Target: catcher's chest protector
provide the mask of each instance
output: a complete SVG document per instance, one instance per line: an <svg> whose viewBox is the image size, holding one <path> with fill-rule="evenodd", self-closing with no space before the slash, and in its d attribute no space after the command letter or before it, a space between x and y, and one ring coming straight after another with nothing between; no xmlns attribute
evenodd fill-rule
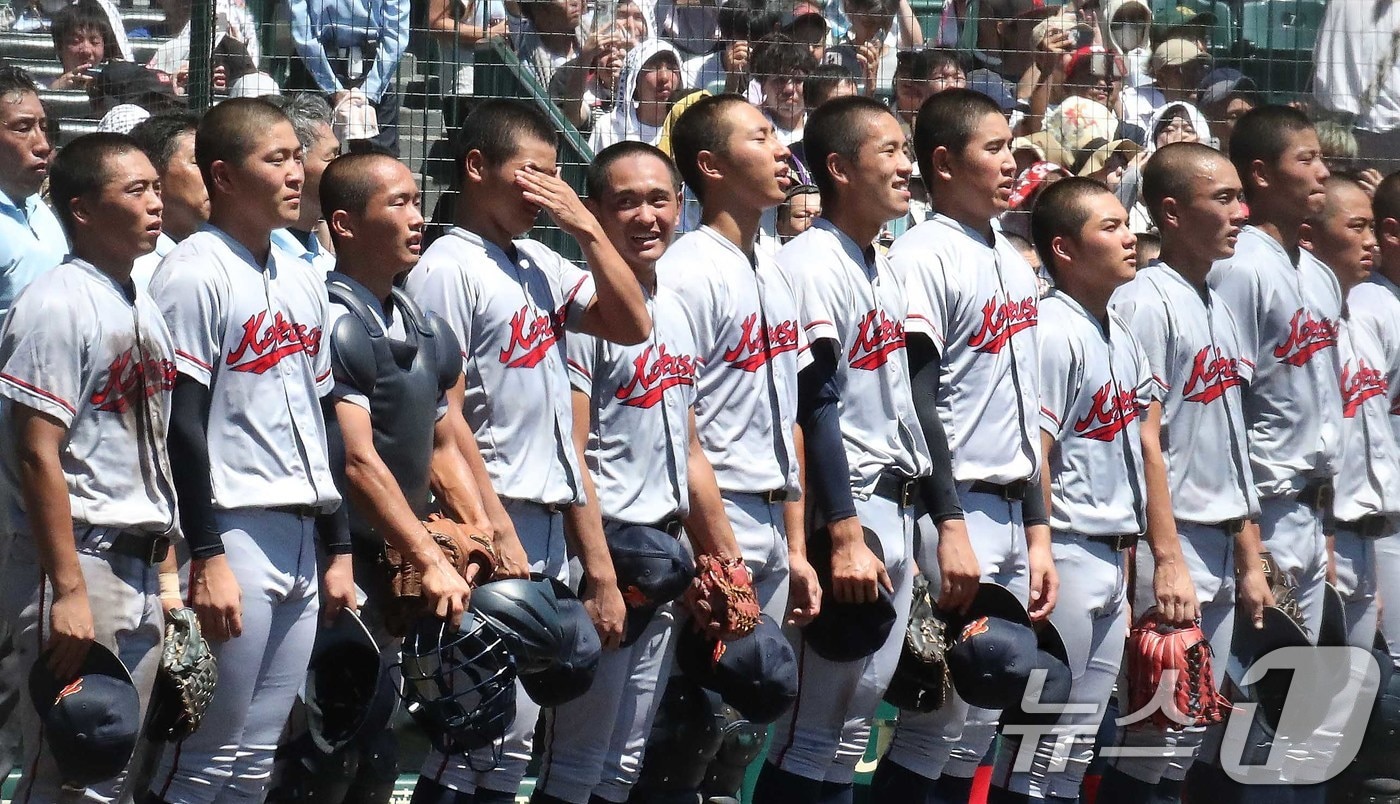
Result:
<svg viewBox="0 0 1400 804"><path fill-rule="evenodd" d="M450 331L440 319L426 317L412 300L396 288L391 293L395 316L401 316L407 340L392 339L373 310L380 304L363 286L342 274L331 273L327 283L331 302L344 305L351 314L341 317L331 329L332 364L337 381L347 383L369 398L375 448L420 518L428 514L429 492L428 476L438 400L442 392L454 384L461 369L460 352ZM374 538L370 527L350 507L350 528L356 538ZM335 471L344 473L344 461L338 461ZM338 438L338 427L328 429Z"/></svg>

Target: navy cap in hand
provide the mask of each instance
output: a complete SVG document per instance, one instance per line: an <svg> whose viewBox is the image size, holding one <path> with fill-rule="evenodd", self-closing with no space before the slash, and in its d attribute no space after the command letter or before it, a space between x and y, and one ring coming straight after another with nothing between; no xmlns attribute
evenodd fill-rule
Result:
<svg viewBox="0 0 1400 804"><path fill-rule="evenodd" d="M762 724L774 721L790 708L797 696L797 662L791 645L776 622L767 615L761 615L759 624L750 635L718 644L691 626L685 626L677 640L676 660L682 671L702 686L719 694L724 701L737 710L749 721Z"/></svg>
<svg viewBox="0 0 1400 804"><path fill-rule="evenodd" d="M113 778L124 770L131 759L141 727L139 696L127 668L111 650L99 643L92 643L76 677L67 681L58 680L48 667L48 651L40 655L30 672L28 682L31 699L43 725L43 736L65 784L84 787Z"/></svg>

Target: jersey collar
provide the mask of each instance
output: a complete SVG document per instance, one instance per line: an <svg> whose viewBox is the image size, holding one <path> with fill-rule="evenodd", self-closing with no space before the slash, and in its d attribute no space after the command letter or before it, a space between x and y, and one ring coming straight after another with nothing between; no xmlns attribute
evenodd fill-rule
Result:
<svg viewBox="0 0 1400 804"><path fill-rule="evenodd" d="M134 285L131 291L117 282L114 278L91 263L75 255L69 254L64 261L81 269L99 283L105 286L118 296L122 301L130 306L134 305L135 301Z"/></svg>
<svg viewBox="0 0 1400 804"><path fill-rule="evenodd" d="M256 271L263 272L274 271L278 247L269 238L269 249L266 264L260 264L248 249L227 233L210 223L205 223L200 230L211 233L220 239L230 250L236 256Z"/></svg>
<svg viewBox="0 0 1400 804"><path fill-rule="evenodd" d="M995 250L997 243L998 227L995 220L991 221L992 241L988 242L978 231L944 214L934 211L929 219L949 228L960 232L980 246Z"/></svg>
<svg viewBox="0 0 1400 804"><path fill-rule="evenodd" d="M1373 270L1371 277L1369 279L1370 282L1384 288L1400 299L1400 287L1381 274L1377 271Z"/></svg>
<svg viewBox="0 0 1400 804"><path fill-rule="evenodd" d="M846 233L824 218L819 217L813 222L812 227L832 234L837 240L848 259L853 263L862 267L867 276L873 276L878 273L879 263L879 253L872 244L863 248Z"/></svg>

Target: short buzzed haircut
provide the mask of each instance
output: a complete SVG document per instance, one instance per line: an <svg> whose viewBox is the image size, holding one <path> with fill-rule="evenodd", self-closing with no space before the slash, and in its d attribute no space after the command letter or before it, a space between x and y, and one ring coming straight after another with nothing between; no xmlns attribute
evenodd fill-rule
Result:
<svg viewBox="0 0 1400 804"><path fill-rule="evenodd" d="M848 96L831 100L812 113L804 129L804 139L808 169L814 183L822 194L824 203L829 203L834 197L836 187L828 166L829 156L835 154L848 161L854 158L867 137L867 121L878 115L891 115L888 107L871 98L862 96Z"/></svg>
<svg viewBox="0 0 1400 804"><path fill-rule="evenodd" d="M802 93L804 103L809 110L817 108L829 99L841 84L848 82L854 85L856 81L854 73L842 64L819 64L803 81Z"/></svg>
<svg viewBox="0 0 1400 804"><path fill-rule="evenodd" d="M1248 111L1238 119L1230 137L1229 156L1237 170L1247 193L1251 188L1252 165L1256 161L1261 161L1268 165L1275 165L1285 152L1293 135L1301 132L1315 130L1312 121L1301 111L1292 107L1279 105L1264 105Z"/></svg>
<svg viewBox="0 0 1400 804"><path fill-rule="evenodd" d="M1161 206L1166 198L1186 199L1190 197L1194 176L1194 168L1208 161L1228 159L1217 150L1198 142L1179 142L1167 145L1156 151L1149 159L1142 171L1142 193L1144 202L1154 222L1160 227L1162 223L1160 215Z"/></svg>
<svg viewBox="0 0 1400 804"><path fill-rule="evenodd" d="M1106 193L1113 194L1106 185L1094 179L1083 177L1069 177L1056 182L1041 192L1032 210L1030 228L1033 242L1045 270L1054 278L1056 274L1053 247L1054 238L1067 236L1077 239L1091 215L1086 200Z"/></svg>
<svg viewBox="0 0 1400 804"><path fill-rule="evenodd" d="M135 141L129 135L114 133L93 133L80 136L60 151L54 161L49 174L49 191L54 210L66 233L72 238L75 226L71 208L72 200L100 190L108 179L107 161L118 155L141 150Z"/></svg>
<svg viewBox="0 0 1400 804"><path fill-rule="evenodd" d="M932 152L942 146L955 155L961 155L968 145L976 129L988 115L1003 117L1000 107L991 98L974 90L959 88L938 93L926 99L918 111L913 134L915 150L921 174L926 182L931 182L933 177Z"/></svg>
<svg viewBox="0 0 1400 804"><path fill-rule="evenodd" d="M171 110L150 117L136 125L130 132L131 136L161 174L166 171L177 148L181 136L187 134L193 136L198 129L199 117L192 113L180 110Z"/></svg>
<svg viewBox="0 0 1400 804"><path fill-rule="evenodd" d="M196 135L195 149L196 161L207 188L213 193L212 165L216 160L236 165L250 155L259 136L278 124L290 122L284 113L274 105L262 99L237 98L224 101L211 108L201 119Z"/></svg>
<svg viewBox="0 0 1400 804"><path fill-rule="evenodd" d="M698 156L703 151L724 154L732 127L726 120L726 111L739 104L750 105L747 99L738 94L724 93L701 99L687 108L676 121L672 131L671 142L676 165L686 184L700 201L704 200L703 178L698 165Z"/></svg>
<svg viewBox="0 0 1400 804"><path fill-rule="evenodd" d="M1400 220L1400 170L1386 176L1377 187L1373 199L1373 215L1378 226L1383 220L1392 219Z"/></svg>
<svg viewBox="0 0 1400 804"><path fill-rule="evenodd" d="M38 94L38 86L26 70L21 67L5 64L0 67L0 99L13 92Z"/></svg>
<svg viewBox="0 0 1400 804"><path fill-rule="evenodd" d="M1366 188L1357 175L1349 172L1340 171L1331 174L1324 184L1326 191L1326 198L1324 206L1320 212L1315 215L1308 216L1307 222L1314 225L1319 225L1335 213L1337 209L1334 190L1344 187L1352 187L1364 195L1368 195ZM1374 203L1370 211L1374 215Z"/></svg>
<svg viewBox="0 0 1400 804"><path fill-rule="evenodd" d="M370 171L379 162L399 163L395 157L381 152L368 152L345 155L329 163L322 177L319 189L319 198L324 216L328 219L335 210L342 210L355 214L363 214L376 188L376 182Z"/></svg>
<svg viewBox="0 0 1400 804"><path fill-rule="evenodd" d="M641 141L624 140L607 147L598 153L588 167L585 183L588 196L595 199L600 198L607 189L610 168L618 161L632 156L651 156L660 160L666 167L671 177L673 189L679 194L681 189L682 179L673 161L659 148Z"/></svg>
<svg viewBox="0 0 1400 804"><path fill-rule="evenodd" d="M463 175L466 156L473 151L480 152L487 165L500 166L515 156L522 141L531 138L557 149L558 134L550 118L534 104L512 99L490 99L479 103L466 118L456 136L454 152L457 182Z"/></svg>
<svg viewBox="0 0 1400 804"><path fill-rule="evenodd" d="M290 121L303 150L310 150L317 142L321 135L320 126L333 126L334 114L328 102L318 94L307 92L298 92L287 95L267 97L268 102L280 108Z"/></svg>

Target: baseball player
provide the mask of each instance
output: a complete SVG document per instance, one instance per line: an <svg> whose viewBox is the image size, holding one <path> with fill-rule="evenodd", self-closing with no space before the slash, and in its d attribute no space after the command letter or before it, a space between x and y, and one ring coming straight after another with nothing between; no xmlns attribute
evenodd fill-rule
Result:
<svg viewBox="0 0 1400 804"><path fill-rule="evenodd" d="M657 284L656 263L669 246L679 215L680 176L668 156L646 143L622 142L605 149L591 163L588 176L588 205L646 293L653 323L652 333L643 343L621 347L588 335L571 336L567 343L568 367L573 389L575 439L586 454L587 505L576 507L575 525L613 531L629 525L648 525L675 535L682 520L694 553L741 560L711 469L699 442L693 409L696 377L700 369L695 343L675 292ZM630 646L605 651L588 693L546 713L547 737L533 803L625 801L636 778L671 663L674 613L671 606L655 611L648 626Z"/></svg>
<svg viewBox="0 0 1400 804"><path fill-rule="evenodd" d="M898 120L883 105L864 97L831 100L808 119L805 142L814 178L823 195L823 217L781 250L776 260L797 294L799 320L812 346L800 359L798 416L807 457L807 482L815 512L813 524L830 530L833 598L840 603L874 603L880 584L891 594L897 617L883 647L862 661L834 662L807 648L800 630L791 633L799 659L799 698L779 722L755 795L755 802L809 802L850 790L856 762L864 755L871 721L899 658L912 597L914 508L919 481L932 470L910 389L905 343L906 293L885 256L871 245L885 224L908 213L910 165ZM866 545L864 527L879 536L883 562Z"/></svg>
<svg viewBox="0 0 1400 804"><path fill-rule="evenodd" d="M354 546L355 581L367 596L365 620L390 663L397 659L397 643L385 626L380 609L390 592L381 560L387 543L418 568L428 607L440 618L456 623L467 604L472 578L462 578L435 543L421 520L430 512L430 492L452 518L483 534L491 531L472 471L459 450L455 434L462 416L460 408L447 403L446 391L461 381L461 360L456 338L439 317L424 313L401 291L393 288L394 279L416 264L423 225L417 186L411 173L394 158L381 154L354 154L328 166L319 188L331 236L337 247L336 269L326 280L331 300L329 338L335 382L328 416L332 454L344 454L344 468L336 478L349 503L343 522ZM282 790L339 801L348 783L359 802L386 802L398 776L397 751L392 731L386 730L357 745L358 754L329 758L313 750L287 752L298 761L281 763ZM358 765L358 776L347 780L337 769Z"/></svg>
<svg viewBox="0 0 1400 804"><path fill-rule="evenodd" d="M1396 439L1400 442L1400 174L1391 174L1374 190L1373 213L1378 243L1377 258L1368 284L1357 288L1348 297L1352 327L1370 329L1371 336L1379 342L1384 352L1384 369L1389 390L1389 422ZM1377 584L1382 606L1379 625L1393 659L1400 661L1400 606L1384 605L1385 601L1400 601L1400 520L1396 520L1375 543Z"/></svg>
<svg viewBox="0 0 1400 804"><path fill-rule="evenodd" d="M1155 553L1179 571L1161 591L1160 610L1170 621L1188 624L1196 618L1196 601L1171 521L1166 468L1158 437L1162 410L1147 357L1122 318L1107 309L1112 293L1136 275L1136 240L1121 202L1102 184L1087 178L1068 178L1049 187L1037 203L1030 219L1033 238L1055 286L1042 301L1038 328L1042 462L1057 571L1075 582L1061 586L1058 604L1050 618L1064 641L1073 681L1067 703L1087 710L1060 713L1056 725L1073 727L1067 751L1059 734L1005 736L992 779L1001 802L1017 797L1055 801L1075 801L1094 751L1092 741L1114 688L1122 658L1128 617L1126 552L1145 531ZM1026 771L1012 769L1025 752L1031 763Z"/></svg>
<svg viewBox="0 0 1400 804"><path fill-rule="evenodd" d="M162 202L162 233L154 251L138 259L133 269L133 279L142 289L146 288L161 259L173 249L175 244L197 231L207 220L209 213L209 196L194 160L194 142L199 118L190 112L168 111L151 117L136 125L130 132L160 173Z"/></svg>
<svg viewBox="0 0 1400 804"><path fill-rule="evenodd" d="M1263 606L1274 603L1259 561L1258 506L1247 449L1242 396L1253 363L1241 351L1233 316L1206 280L1214 262L1232 255L1245 218L1241 201L1242 185L1228 158L1206 145L1182 142L1158 150L1143 170L1143 194L1162 236L1161 260L1139 268L1136 278L1115 292L1110 307L1125 321L1143 349L1162 396L1161 443L1165 451L1172 510L1184 562L1138 550L1137 601L1129 601L1139 615L1152 605L1167 611L1159 590L1171 589L1184 578L1192 584L1199 607L1201 627L1217 658L1212 667L1217 688L1221 687L1235 621L1236 600L1254 622L1261 622ZM1113 800L1140 800L1156 794L1163 801L1179 801L1181 784L1202 743L1203 728L1165 731L1144 720L1116 732L1119 746L1159 746L1183 752L1180 756L1122 756L1113 758L1099 789Z"/></svg>
<svg viewBox="0 0 1400 804"><path fill-rule="evenodd" d="M752 576L760 607L778 622L804 623L816 614L820 591L804 551L798 451L795 446L797 354L806 341L798 324L796 303L790 283L765 252L754 250L761 215L782 201L788 180L787 151L760 110L736 95L718 95L695 102L677 121L671 140L680 174L701 203L701 227L679 239L657 263L659 281L677 293L696 341L702 368L696 383L695 411L701 445L713 468L731 526Z"/></svg>
<svg viewBox="0 0 1400 804"><path fill-rule="evenodd" d="M1299 242L1333 271L1349 304L1343 305L1338 341L1341 362L1342 436L1331 522L1332 556L1329 578L1343 598L1348 644L1368 651L1373 646L1378 625L1378 601L1376 591L1375 540L1388 532L1390 520L1400 514L1400 449L1389 421L1390 397L1386 353L1374 327L1358 325L1351 319L1349 299L1378 290L1364 283L1372 269L1376 242L1371 201L1363 187L1352 178L1334 175L1326 182L1327 192L1325 207L1302 227Z"/></svg>
<svg viewBox="0 0 1400 804"><path fill-rule="evenodd" d="M179 375L172 396L170 455L181 468L176 478L183 532L192 553L189 597L221 668L219 684L199 730L164 755L150 786L153 798L179 804L263 796L279 736L305 675L319 608L318 586L323 583L327 617L356 602L348 544L324 543L328 557L324 573L317 570L316 518L335 510L340 501L330 469L320 398L333 388L329 352L321 347L329 308L322 274L273 248L270 233L296 220L302 183L300 147L290 122L276 107L256 99L234 99L217 105L204 116L196 135L196 157L211 197L210 223L172 249L151 280L150 290L172 332Z"/></svg>
<svg viewBox="0 0 1400 804"><path fill-rule="evenodd" d="M464 412L489 476L478 484L492 486L503 500L492 521L497 531L517 534L531 569L564 580L567 576L562 508L582 501L581 471L575 444L563 344L564 330L588 333L613 342L636 343L650 335L650 320L641 288L590 212L556 173L556 134L549 119L534 107L515 101L487 101L478 106L464 124L457 149L462 195L453 227L427 249L405 282L410 295L426 310L444 319L460 342L466 378ZM515 720L497 759L489 749L463 758L429 753L417 793L421 801L512 802L529 759L538 709L521 690ZM625 609L602 534L569 531L570 546L582 565L585 603L605 641L620 635ZM519 238L530 229L542 208L580 245L592 271L582 271L540 243Z"/></svg>
<svg viewBox="0 0 1400 804"><path fill-rule="evenodd" d="M161 205L157 172L132 139L111 133L77 138L54 162L49 192L74 251L67 261L36 278L17 298L0 333L0 413L8 443L2 468L10 488L18 490L6 540L0 609L14 628L23 701L18 704L25 758L16 798L37 802L71 799L45 745L36 711L24 683L35 663L43 660L61 683L73 678L93 642L110 648L130 671L145 712L155 679L163 633L163 611L182 606L171 539L175 529L175 497L165 440L175 371L175 349L157 308L129 279L134 260L151 251L160 232ZM127 773L80 791L86 797L111 801L130 792Z"/></svg>
<svg viewBox="0 0 1400 804"><path fill-rule="evenodd" d="M1328 171L1321 158L1316 134L1306 116L1290 107L1260 106L1241 118L1232 137L1230 157L1243 184L1252 223L1241 231L1234 255L1215 263L1208 281L1234 317L1243 359L1254 367L1243 396L1251 466L1261 507L1260 528L1263 545L1272 555L1282 573L1296 588L1305 628L1314 639L1321 619L1321 597L1328 564L1322 519L1328 514L1340 438L1341 401L1335 377L1340 376L1335 340L1343 300L1335 276L1313 256L1298 247L1297 232L1304 219L1322 210Z"/></svg>
<svg viewBox="0 0 1400 804"><path fill-rule="evenodd" d="M939 590L940 606L955 609L969 601L979 579L1003 584L1027 602L1033 619L1044 619L1055 605L1058 582L1053 563L1041 489L1037 347L1035 334L1039 296L1034 271L992 222L1008 206L1016 166L1009 149L1010 131L998 107L982 94L953 89L929 98L918 113L914 135L916 156L936 214L896 240L889 257L909 296L907 322L913 390L923 429L945 432L957 494L933 504L919 525L918 567ZM974 771L993 740L999 712L970 707L956 695L934 714L902 713L893 740L872 782L872 793L881 800L967 801ZM965 532L943 525L964 512ZM927 439L936 452L938 437Z"/></svg>

